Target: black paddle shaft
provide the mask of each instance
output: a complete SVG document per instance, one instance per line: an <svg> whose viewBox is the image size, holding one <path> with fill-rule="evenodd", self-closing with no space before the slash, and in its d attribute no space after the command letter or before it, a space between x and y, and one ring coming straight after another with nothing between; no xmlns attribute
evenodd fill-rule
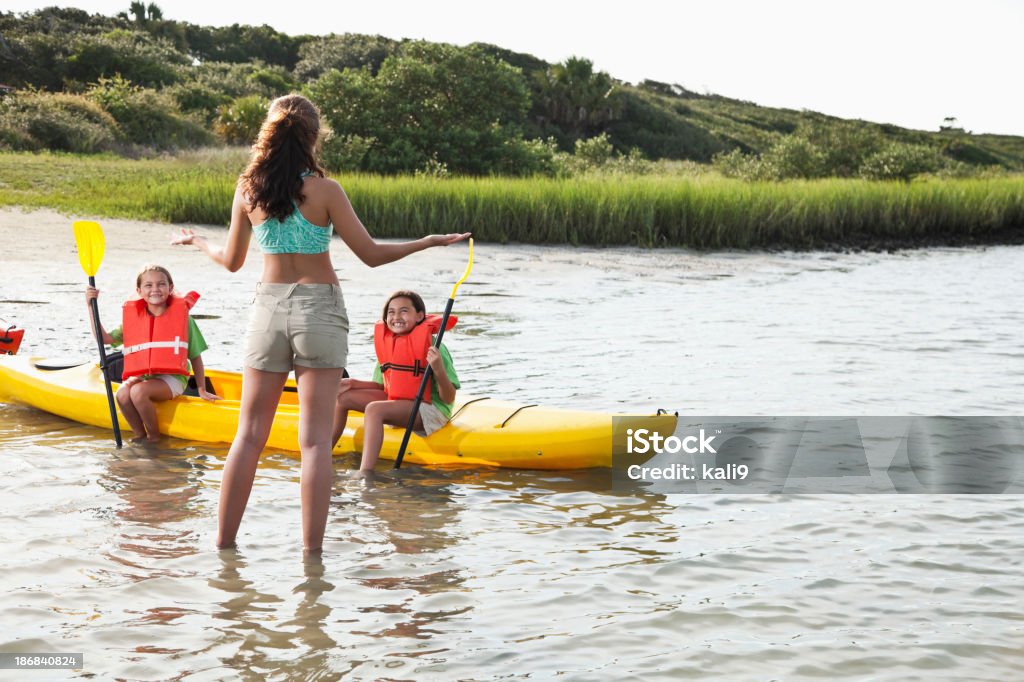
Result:
<svg viewBox="0 0 1024 682"><path fill-rule="evenodd" d="M422 400L424 394L432 375L432 366L428 364L424 373L418 390L404 435L393 468L400 469L406 449L411 436ZM440 348L445 329L454 304L454 298L448 298L438 333L433 348Z"/></svg>
<svg viewBox="0 0 1024 682"><path fill-rule="evenodd" d="M100 368L104 378L108 404L117 449L122 448L122 439L113 394L110 377L107 372L107 360L99 318L98 303L97 298L91 298L90 304L100 359ZM89 286L95 288L95 276L89 276Z"/></svg>

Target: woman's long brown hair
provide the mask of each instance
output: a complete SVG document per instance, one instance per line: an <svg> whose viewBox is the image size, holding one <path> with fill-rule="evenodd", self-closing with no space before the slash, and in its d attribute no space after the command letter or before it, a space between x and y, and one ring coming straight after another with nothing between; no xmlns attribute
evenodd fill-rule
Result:
<svg viewBox="0 0 1024 682"><path fill-rule="evenodd" d="M320 131L320 115L315 105L302 95L291 94L272 101L253 148L252 159L240 179L242 192L252 208L260 208L271 217L283 220L295 210L295 206L304 200L302 189L302 173L307 171L324 178L324 171L317 161L317 147Z"/></svg>

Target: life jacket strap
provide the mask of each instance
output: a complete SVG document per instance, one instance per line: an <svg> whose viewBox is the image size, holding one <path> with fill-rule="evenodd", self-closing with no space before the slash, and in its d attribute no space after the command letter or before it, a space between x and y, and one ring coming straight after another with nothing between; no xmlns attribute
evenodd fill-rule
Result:
<svg viewBox="0 0 1024 682"><path fill-rule="evenodd" d="M123 350L123 354L128 355L145 350L156 348L174 348L174 355L178 355L180 351L187 351L188 347L188 342L180 340L180 337L175 337L174 341L160 341L148 342L131 346L126 346Z"/></svg>
<svg viewBox="0 0 1024 682"><path fill-rule="evenodd" d="M413 365L405 365L393 363L385 363L381 365L381 369L382 373L389 371L395 371L408 372L415 376L421 376L425 371L425 364L418 360L415 360Z"/></svg>

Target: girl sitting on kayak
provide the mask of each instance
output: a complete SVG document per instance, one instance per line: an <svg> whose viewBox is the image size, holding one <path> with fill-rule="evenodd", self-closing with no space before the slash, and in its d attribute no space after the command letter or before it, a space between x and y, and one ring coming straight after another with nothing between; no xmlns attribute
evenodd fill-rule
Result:
<svg viewBox="0 0 1024 682"><path fill-rule="evenodd" d="M371 382L347 378L341 380L336 403L332 441L336 445L344 431L349 410L363 411L364 415L364 435L360 473L372 471L378 459L383 440L383 424L406 426L427 364L432 368L431 384L425 392L415 423L415 430L428 435L444 426L451 416L451 408L460 384L448 350L442 342L440 350L433 348L433 334L440 329L440 316L426 314L423 299L415 292L403 290L391 295L384 306L382 320L375 324L374 341L378 361ZM450 315L446 329L454 326L457 318Z"/></svg>
<svg viewBox="0 0 1024 682"><path fill-rule="evenodd" d="M153 442L159 440L155 403L170 400L182 394L187 386L190 371L195 373L199 396L208 401L219 400L218 396L205 390L205 374L201 354L208 347L189 311L199 296L193 292L183 296L175 296L173 280L167 268L156 265L145 265L136 280L137 299L127 301L123 307L122 325L108 332L100 326L99 334L103 342L115 347L124 344L125 366L121 385L116 394L117 403L135 435L134 441L146 440ZM100 295L97 288L86 287L87 306Z"/></svg>

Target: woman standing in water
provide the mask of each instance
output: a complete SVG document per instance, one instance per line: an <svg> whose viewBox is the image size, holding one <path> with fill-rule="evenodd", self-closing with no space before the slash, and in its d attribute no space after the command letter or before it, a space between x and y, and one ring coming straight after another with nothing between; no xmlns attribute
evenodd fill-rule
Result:
<svg viewBox="0 0 1024 682"><path fill-rule="evenodd" d="M192 244L233 273L242 267L252 235L263 254L263 270L248 323L239 424L226 461L220 498L218 547L233 547L255 477L259 457L268 438L276 409L289 371L295 370L299 405L299 446L301 453L301 494L304 548L308 553L321 551L332 488L333 471L331 434L335 400L347 354L348 319L341 291L329 254L330 237L335 231L358 258L371 267L389 263L430 247L447 245L466 239L470 234L431 235L412 242L381 244L369 235L339 184L325 177L316 155L320 129L319 111L307 98L292 94L273 101L260 131L249 165L239 179L233 202L230 226L225 246L215 246L186 228L171 243Z"/></svg>

